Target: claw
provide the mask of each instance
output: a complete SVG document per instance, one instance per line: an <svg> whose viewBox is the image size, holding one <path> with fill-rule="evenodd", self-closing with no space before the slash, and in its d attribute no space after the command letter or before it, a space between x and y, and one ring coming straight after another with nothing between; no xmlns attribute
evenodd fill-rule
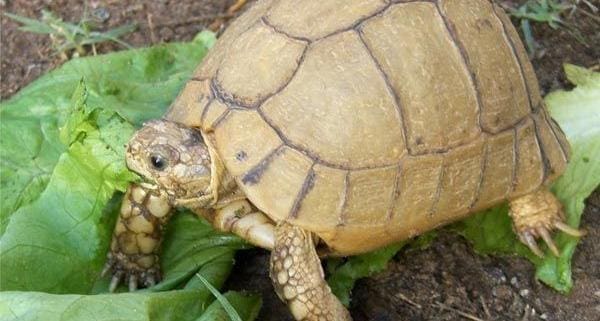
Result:
<svg viewBox="0 0 600 321"><path fill-rule="evenodd" d="M576 229L568 225L561 221L557 221L553 223L555 227L565 233L571 236L577 237L581 237L585 235L587 233L586 232L582 230Z"/></svg>
<svg viewBox="0 0 600 321"><path fill-rule="evenodd" d="M119 284L123 275L123 272L121 271L117 271L113 276L110 283L109 288L109 292L113 293Z"/></svg>
<svg viewBox="0 0 600 321"><path fill-rule="evenodd" d="M133 292L137 290L138 282L137 277L138 276L134 274L129 277L128 288L130 292Z"/></svg>
<svg viewBox="0 0 600 321"><path fill-rule="evenodd" d="M525 243L528 247L535 255L539 257L544 257L543 253L538 246L536 241L532 234L528 232L523 232L519 235L523 243Z"/></svg>
<svg viewBox="0 0 600 321"><path fill-rule="evenodd" d="M105 264L101 273L101 277L105 277L107 274L108 276L108 272L111 271L113 264L112 265L112 260L109 259L106 264Z"/></svg>
<svg viewBox="0 0 600 321"><path fill-rule="evenodd" d="M146 287L151 287L155 285L156 283L155 277L152 275L151 275L146 278L145 283Z"/></svg>
<svg viewBox="0 0 600 321"><path fill-rule="evenodd" d="M540 235L551 251L556 257L560 256L560 253L552 238L549 233L547 229L543 227L541 227L537 229L537 233Z"/></svg>

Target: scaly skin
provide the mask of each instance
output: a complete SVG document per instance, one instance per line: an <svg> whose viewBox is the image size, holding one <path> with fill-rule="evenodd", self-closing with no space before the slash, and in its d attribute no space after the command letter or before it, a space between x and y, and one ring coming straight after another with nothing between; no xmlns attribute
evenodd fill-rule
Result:
<svg viewBox="0 0 600 321"><path fill-rule="evenodd" d="M562 205L551 192L544 188L541 189L510 201L510 209L509 213L513 220L513 226L522 243L528 246L533 253L540 257L545 256L537 244L536 238L541 237L555 256L560 256L559 250L551 238L550 233L555 228L560 230L571 236L580 237L586 233L573 228L564 223L564 215L562 209Z"/></svg>
<svg viewBox="0 0 600 321"><path fill-rule="evenodd" d="M314 243L311 234L286 222L278 223L275 232L275 246L271 253L270 274L276 293L288 306L295 319L301 321L352 321L350 314L333 293L326 282L320 260L316 252Z"/></svg>
<svg viewBox="0 0 600 321"><path fill-rule="evenodd" d="M159 253L162 240L163 229L172 212L165 194L156 189L152 190L141 186L131 184L124 197L113 236L107 262L103 274L111 270L113 275L109 289L112 293L123 278L128 282L130 292L138 288L138 282L145 286L151 286L160 280Z"/></svg>

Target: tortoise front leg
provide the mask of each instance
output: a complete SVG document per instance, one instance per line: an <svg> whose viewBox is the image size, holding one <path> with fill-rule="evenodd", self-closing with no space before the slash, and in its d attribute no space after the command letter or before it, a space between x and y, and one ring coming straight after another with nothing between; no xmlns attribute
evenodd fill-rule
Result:
<svg viewBox="0 0 600 321"><path fill-rule="evenodd" d="M274 224L264 213L253 210L250 204L247 200L237 200L229 203L221 208L217 209L212 223L215 228L222 231L234 233L254 245L268 250L272 250L275 242L274 229Z"/></svg>
<svg viewBox="0 0 600 321"><path fill-rule="evenodd" d="M272 251L270 266L270 274L276 293L288 306L295 319L305 321L352 321L349 312L332 292L325 280L323 270L310 233L283 221L275 228L275 245Z"/></svg>
<svg viewBox="0 0 600 321"><path fill-rule="evenodd" d="M555 256L560 256L559 251L549 233L554 229L558 229L569 235L576 237L582 237L585 233L569 226L564 221L564 214L562 210L562 205L550 191L544 188L538 190L510 201L510 209L509 213L513 220L513 226L522 243L528 246L533 253L542 258L543 254L537 244L536 238L541 237Z"/></svg>
<svg viewBox="0 0 600 321"><path fill-rule="evenodd" d="M119 216L114 231L107 262L102 273L104 277L109 271L113 274L109 289L112 293L124 278L128 284L130 292L136 290L139 284L146 286L153 286L160 278L159 253L163 235L163 229L171 215L171 209L166 196L158 190L148 189L141 186L132 184L128 188L122 203Z"/></svg>

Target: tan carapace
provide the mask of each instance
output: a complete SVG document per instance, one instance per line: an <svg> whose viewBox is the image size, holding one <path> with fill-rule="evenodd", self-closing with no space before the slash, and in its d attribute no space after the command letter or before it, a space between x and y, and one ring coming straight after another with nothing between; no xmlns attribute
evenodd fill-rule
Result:
<svg viewBox="0 0 600 321"><path fill-rule="evenodd" d="M343 0L260 0L227 29L174 102L163 120L150 122L133 137L128 148L128 166L146 178L147 183L130 187L115 233L107 267L114 275L112 289L126 276L133 290L139 282L149 286L157 282L160 233L172 206L183 206L193 209L222 230L234 232L255 244L272 250L271 273L276 290L297 320L350 320L350 316L326 285L315 246L321 255L350 255L365 252L414 236L509 199L518 236L538 255L542 255L535 238L542 237L553 253L559 253L548 232L557 228L575 236L582 233L564 224L560 204L546 187L565 170L570 148L559 126L547 115L532 66L513 26L501 8L486 0L394 1L376 0L347 1Z"/></svg>

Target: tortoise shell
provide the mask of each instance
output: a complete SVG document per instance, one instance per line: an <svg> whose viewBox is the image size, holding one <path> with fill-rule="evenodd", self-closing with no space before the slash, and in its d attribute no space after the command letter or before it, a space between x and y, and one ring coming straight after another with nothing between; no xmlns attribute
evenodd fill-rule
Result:
<svg viewBox="0 0 600 321"><path fill-rule="evenodd" d="M407 238L463 217L473 212L536 190L562 173L567 164L569 148L563 133L546 112L532 66L513 26L501 8L486 0L399 1L370 0L352 1L338 0L282 1L260 0L229 27L196 71L168 112L166 118L212 133L221 158L251 202L275 221L285 220L315 233L337 254L356 254Z"/></svg>

